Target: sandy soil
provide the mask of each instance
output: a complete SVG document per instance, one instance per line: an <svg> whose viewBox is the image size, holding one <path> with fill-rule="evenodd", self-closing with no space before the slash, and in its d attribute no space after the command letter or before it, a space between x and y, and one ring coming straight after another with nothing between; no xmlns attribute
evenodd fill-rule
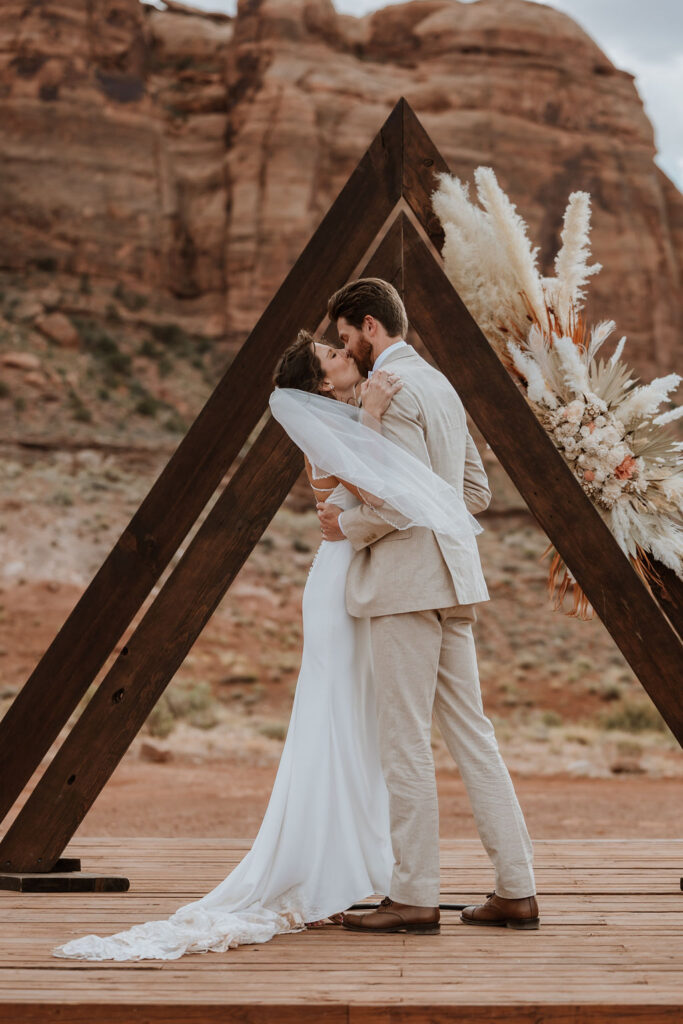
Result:
<svg viewBox="0 0 683 1024"><path fill-rule="evenodd" d="M545 591L547 563L539 561L547 541L490 455L484 452L496 497L478 540L492 601L480 606L475 632L484 700L535 838L571 836L667 837L680 835L682 753L598 618L582 623L552 610ZM254 836L265 808L287 728L301 651L301 594L320 535L308 490L297 487L272 523L82 825L78 835L133 835ZM168 451L43 451L10 446L0 456L0 715L5 712L167 459ZM476 832L462 783L436 729L433 744L439 782L442 836L475 836Z"/></svg>
<svg viewBox="0 0 683 1024"><path fill-rule="evenodd" d="M129 835L254 837L260 824L274 776L274 768L227 761L199 766L145 765L143 772L134 764L121 765L77 835ZM614 779L572 779L562 776L514 777L516 788L532 838L622 837L627 838L681 838L680 814L682 786L679 779L618 778ZM439 772L440 834L445 838L468 838L478 836L463 783L455 772Z"/></svg>

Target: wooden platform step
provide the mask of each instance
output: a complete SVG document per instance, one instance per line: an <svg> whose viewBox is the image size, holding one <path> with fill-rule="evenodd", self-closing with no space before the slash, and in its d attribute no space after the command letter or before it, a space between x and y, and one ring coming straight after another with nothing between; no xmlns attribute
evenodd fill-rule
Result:
<svg viewBox="0 0 683 1024"><path fill-rule="evenodd" d="M101 962L69 961L51 957L51 947L86 933L109 934L139 922L165 916L214 887L249 849L249 841L206 839L105 839L74 840L66 853L80 857L87 872L131 876L131 889L124 893L0 893L3 926L0 932L0 1021L21 1024L58 1021L62 1024L153 1024L238 1022L242 1024L467 1024L623 1024L680 1024L683 1014L683 897L679 888L683 856L683 841L613 840L534 841L541 922L540 931L526 932L464 926L457 912L444 911L440 936L357 935L334 926L278 937L265 944L246 946L223 953L190 954L175 961ZM478 840L442 841L442 901L457 903L478 902L492 886L491 866Z"/></svg>

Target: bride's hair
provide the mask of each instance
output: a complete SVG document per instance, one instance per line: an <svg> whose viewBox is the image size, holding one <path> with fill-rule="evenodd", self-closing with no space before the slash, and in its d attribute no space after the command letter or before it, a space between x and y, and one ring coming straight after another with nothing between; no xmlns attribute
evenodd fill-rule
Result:
<svg viewBox="0 0 683 1024"><path fill-rule="evenodd" d="M277 387L295 388L301 390L320 394L320 386L326 377L320 361L314 349L315 340L312 334L303 329L298 332L295 342L287 348L276 366L273 381Z"/></svg>

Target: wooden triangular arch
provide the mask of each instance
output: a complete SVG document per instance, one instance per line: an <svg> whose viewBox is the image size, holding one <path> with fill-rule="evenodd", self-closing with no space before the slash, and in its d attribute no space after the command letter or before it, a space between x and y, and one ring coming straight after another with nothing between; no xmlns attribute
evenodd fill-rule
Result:
<svg viewBox="0 0 683 1024"><path fill-rule="evenodd" d="M302 325L316 326L324 318L327 297L348 278L389 220L390 226L361 274L390 279L404 296L409 318L438 365L455 386L465 406L679 741L683 743L683 702L679 685L683 674L683 588L675 575L660 567L667 586L653 598L632 567L446 277L438 253L444 239L430 202L435 173L448 167L406 101L400 99L210 398L0 724L0 821L7 814L231 466L268 404L271 366ZM0 871L50 872L302 470L301 456L275 421L270 418L79 718L0 844Z"/></svg>

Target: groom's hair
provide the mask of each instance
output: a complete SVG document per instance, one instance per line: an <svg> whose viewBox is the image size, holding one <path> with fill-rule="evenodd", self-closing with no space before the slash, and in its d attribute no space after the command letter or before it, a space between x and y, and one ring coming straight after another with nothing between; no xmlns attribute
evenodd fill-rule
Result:
<svg viewBox="0 0 683 1024"><path fill-rule="evenodd" d="M333 294L328 301L328 315L335 324L339 317L344 317L353 327L360 328L366 315L371 315L382 324L390 337L405 336L408 331L408 319L403 302L397 290L388 282L380 278L361 278L347 284Z"/></svg>
<svg viewBox="0 0 683 1024"><path fill-rule="evenodd" d="M274 384L278 387L295 388L301 390L317 393L326 376L321 363L314 349L314 335L303 329L298 332L295 342L286 349L276 367L273 379Z"/></svg>

